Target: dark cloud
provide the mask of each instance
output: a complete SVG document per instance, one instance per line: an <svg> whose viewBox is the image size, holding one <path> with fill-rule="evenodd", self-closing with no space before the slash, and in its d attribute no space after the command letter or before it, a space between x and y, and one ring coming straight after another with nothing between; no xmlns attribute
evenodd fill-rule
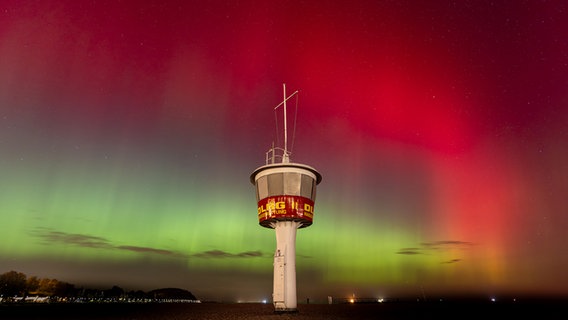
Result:
<svg viewBox="0 0 568 320"><path fill-rule="evenodd" d="M221 258L232 257L232 255L231 254L221 250L209 250L211 251L207 251L195 254L193 256L201 258Z"/></svg>
<svg viewBox="0 0 568 320"><path fill-rule="evenodd" d="M263 254L259 251L246 251L248 252L243 252L236 255L239 257L261 257L262 255Z"/></svg>
<svg viewBox="0 0 568 320"><path fill-rule="evenodd" d="M420 243L420 247L415 247L401 248L396 254L410 255L423 254L429 252L441 250L457 249L463 249L474 245L474 243L465 241L449 240L440 241L426 242ZM460 259L454 259L443 263L454 263L460 261Z"/></svg>
<svg viewBox="0 0 568 320"><path fill-rule="evenodd" d="M397 254L412 255L418 254L422 254L421 249L419 248L401 248L397 253Z"/></svg>
<svg viewBox="0 0 568 320"><path fill-rule="evenodd" d="M177 252L163 249L125 245L113 245L110 240L102 237L85 234L75 234L57 231L47 228L37 228L30 233L34 236L41 239L43 244L59 244L72 245L87 248L98 248L114 250L124 250L144 254L149 254L176 257L183 257L187 256Z"/></svg>
<svg viewBox="0 0 568 320"><path fill-rule="evenodd" d="M92 248L112 248L112 246L107 239L101 237L82 234L74 234L51 230L46 228L38 228L31 234L43 240L43 242L50 243L50 244L55 243L61 244L72 245L83 247Z"/></svg>
<svg viewBox="0 0 568 320"><path fill-rule="evenodd" d="M123 250L143 254L147 254L179 258L188 258L190 255L174 251L158 248L134 246L130 245L113 245L110 240L105 238L86 234L75 234L52 230L53 229L38 227L29 234L42 240L43 244L59 244L72 245L87 248L99 248L113 250ZM211 250L191 255L191 257L206 258L250 258L261 257L264 255L259 251L247 251L234 254L220 250Z"/></svg>
<svg viewBox="0 0 568 320"><path fill-rule="evenodd" d="M211 251L207 251L199 253L193 255L194 257L205 258L241 258L260 257L264 255L259 251L251 251L243 252L235 254L230 253L220 250L209 250Z"/></svg>
<svg viewBox="0 0 568 320"><path fill-rule="evenodd" d="M169 250L159 249L146 247L130 246L123 245L121 246L114 247L117 249L130 251L140 253L148 253L152 254L168 256L177 257L184 257L185 255Z"/></svg>
<svg viewBox="0 0 568 320"><path fill-rule="evenodd" d="M463 259L453 259L446 261L440 263L445 264L451 264L456 263L461 261Z"/></svg>
<svg viewBox="0 0 568 320"><path fill-rule="evenodd" d="M435 249L443 249L445 248L458 246L463 247L467 246L471 246L474 244L471 242L461 241L447 240L443 240L445 241L424 242L420 244L426 248Z"/></svg>

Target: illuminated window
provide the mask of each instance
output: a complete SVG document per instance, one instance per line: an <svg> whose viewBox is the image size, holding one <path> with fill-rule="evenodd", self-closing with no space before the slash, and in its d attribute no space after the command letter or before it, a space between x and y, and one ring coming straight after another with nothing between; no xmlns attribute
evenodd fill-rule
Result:
<svg viewBox="0 0 568 320"><path fill-rule="evenodd" d="M267 197L268 196L268 192L267 177L265 176L258 178L257 182L257 190L258 192L257 197L257 201L258 201Z"/></svg>
<svg viewBox="0 0 568 320"><path fill-rule="evenodd" d="M292 195L296 196L300 195L301 179L301 175L300 173L296 173L286 172L288 173L284 173L284 194L288 195Z"/></svg>
<svg viewBox="0 0 568 320"><path fill-rule="evenodd" d="M314 202L316 199L316 181L314 180L312 180L313 185L312 192L312 196L311 198Z"/></svg>
<svg viewBox="0 0 568 320"><path fill-rule="evenodd" d="M273 196L282 195L283 193L284 186L283 185L283 173L275 173L267 176L268 180L268 196Z"/></svg>
<svg viewBox="0 0 568 320"><path fill-rule="evenodd" d="M308 198L314 200L315 193L314 186L314 179L311 177L307 175L302 175L301 179L302 181L301 186L301 190L300 195L303 197Z"/></svg>
<svg viewBox="0 0 568 320"><path fill-rule="evenodd" d="M257 201L261 200L267 197L272 196L286 195L301 196L315 201L316 193L316 182L312 176L295 172L286 172L284 173L275 173L260 177L256 180L257 194Z"/></svg>

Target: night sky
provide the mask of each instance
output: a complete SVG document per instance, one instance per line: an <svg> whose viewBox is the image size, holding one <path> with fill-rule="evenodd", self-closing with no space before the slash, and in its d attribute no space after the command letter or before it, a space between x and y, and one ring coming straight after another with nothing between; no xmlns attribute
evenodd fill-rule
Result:
<svg viewBox="0 0 568 320"><path fill-rule="evenodd" d="M282 84L299 95L289 102L289 124L296 120L291 160L317 168L324 178L318 189L313 226L297 231L298 300L334 297L444 296L467 293L491 296L509 294L568 294L568 235L568 3L562 1L17 1L0 3L0 274L11 270L86 286L119 286L127 290L177 287L192 291L199 299L257 301L271 298L275 233L258 225L255 191L248 176L265 161L265 153L274 142L282 142L282 124L276 125L274 108L282 99Z"/></svg>

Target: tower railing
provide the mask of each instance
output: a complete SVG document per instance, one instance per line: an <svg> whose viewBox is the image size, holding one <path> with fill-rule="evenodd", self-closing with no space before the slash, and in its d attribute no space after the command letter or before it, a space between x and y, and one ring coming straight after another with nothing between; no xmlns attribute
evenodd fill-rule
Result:
<svg viewBox="0 0 568 320"><path fill-rule="evenodd" d="M278 147L273 147L267 151L265 155L265 157L266 165L270 164L279 163L287 163L291 154L291 153L282 148Z"/></svg>

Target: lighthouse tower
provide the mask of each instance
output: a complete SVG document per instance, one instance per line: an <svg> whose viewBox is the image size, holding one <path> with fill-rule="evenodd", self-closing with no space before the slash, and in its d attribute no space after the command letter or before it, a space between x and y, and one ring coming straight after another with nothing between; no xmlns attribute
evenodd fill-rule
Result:
<svg viewBox="0 0 568 320"><path fill-rule="evenodd" d="M284 110L284 148L272 147L266 154L266 164L254 170L250 177L250 181L255 185L258 205L258 214L259 224L264 227L274 229L276 234L276 247L274 258L273 300L275 312L297 312L295 256L296 230L310 226L313 221L316 192L316 186L321 182L322 176L316 169L304 164L290 162L290 154L287 149L286 101L298 93L298 91L286 97L286 88L283 84L284 100L273 109L276 109L282 106Z"/></svg>

